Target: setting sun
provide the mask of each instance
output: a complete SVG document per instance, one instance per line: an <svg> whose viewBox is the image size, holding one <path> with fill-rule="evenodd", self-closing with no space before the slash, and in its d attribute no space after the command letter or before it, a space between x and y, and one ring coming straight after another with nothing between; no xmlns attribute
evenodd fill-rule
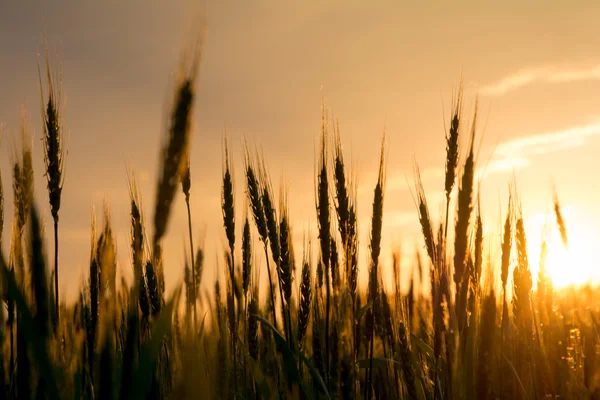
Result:
<svg viewBox="0 0 600 400"><path fill-rule="evenodd" d="M531 225L530 238L528 245L531 256L531 269L535 279L540 267L540 257L542 242L542 237L545 237L546 247L545 268L556 289L564 288L570 285L578 285L595 284L600 282L600 273L595 265L597 242L597 233L576 210L566 207L563 211L565 215L568 238L568 245L563 244L558 228L554 220L554 216L539 215L534 217Z"/></svg>

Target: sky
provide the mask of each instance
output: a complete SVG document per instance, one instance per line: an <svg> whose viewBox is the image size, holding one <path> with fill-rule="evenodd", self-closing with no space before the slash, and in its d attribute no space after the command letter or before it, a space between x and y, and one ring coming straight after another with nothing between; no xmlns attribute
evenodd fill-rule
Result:
<svg viewBox="0 0 600 400"><path fill-rule="evenodd" d="M241 228L245 205L242 160L242 138L262 149L274 186L286 182L298 258L304 239L316 226L314 191L315 163L323 104L338 118L345 154L357 175L362 264L366 262L370 211L382 137L386 135L387 173L382 261L389 265L393 248L402 248L405 280L411 272L415 252L423 247L413 197L413 162L418 161L433 217L439 219L443 205L444 137L453 98L462 79L464 86L464 138L468 133L478 97L477 144L481 191L488 246L497 245L511 181L515 181L529 234L532 265L536 259L543 225L551 219L553 186L557 188L570 234L579 245L578 263L595 263L594 250L600 240L600 194L595 180L600 140L600 55L600 36L597 32L598 2L582 1L575 7L567 2L506 2L412 3L401 1L315 1L295 2L212 0L39 1L3 1L0 5L0 123L4 125L0 161L6 204L6 226L12 221L11 154L19 142L21 109L26 109L34 132L35 202L50 222L41 141L40 93L37 65L46 37L55 65L63 71L64 117L67 144L66 173L60 213L60 288L70 298L76 296L89 264L91 207L95 207L100 224L104 202L110 206L121 273L130 277L128 168L136 173L147 221L151 221L159 152L169 100L182 46L203 20L206 30L195 103L191 160L192 186L192 220L196 241L203 241L207 256L203 284L209 288L223 268L222 251L225 241L220 208L223 134L227 130L236 172L237 225ZM184 198L178 194L165 243L167 291L181 282L187 226ZM556 257L557 270L569 270L572 258ZM10 228L3 232L4 252L8 250ZM51 257L52 234L47 227L46 244ZM600 281L600 271L591 278Z"/></svg>

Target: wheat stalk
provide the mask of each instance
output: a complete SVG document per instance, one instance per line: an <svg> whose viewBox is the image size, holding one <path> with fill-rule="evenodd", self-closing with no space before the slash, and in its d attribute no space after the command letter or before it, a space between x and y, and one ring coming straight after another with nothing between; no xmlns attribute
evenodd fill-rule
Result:
<svg viewBox="0 0 600 400"><path fill-rule="evenodd" d="M235 303L233 291L235 286L235 260L234 256L235 252L235 205L232 173L227 141L224 139L224 157L222 193L221 204L224 226L229 246L229 255L226 255L227 259L229 276L228 293L228 309L230 322L230 326L234 371L234 396L237 396L237 352L236 348L237 340L237 327L235 315Z"/></svg>
<svg viewBox="0 0 600 400"><path fill-rule="evenodd" d="M324 283L326 287L325 322L325 369L326 373L324 381L328 382L329 360L329 324L331 295L330 272L330 246L331 242L330 235L330 218L329 195L329 190L327 166L327 115L324 107L322 107L321 143L318 163L317 192L316 206L318 225L319 238L321 253L321 267L324 277Z"/></svg>
<svg viewBox="0 0 600 400"><path fill-rule="evenodd" d="M251 159L249 150L246 143L244 154L244 163L246 179L247 193L248 198L254 219L260 238L263 243L267 265L267 269L269 281L270 297L272 308L274 326L277 326L276 312L275 307L275 298L271 276L271 272L267 248L269 239L265 214L262 199L259 180L256 173L255 162Z"/></svg>
<svg viewBox="0 0 600 400"><path fill-rule="evenodd" d="M371 298L372 310L370 314L370 327L369 331L370 351L370 358L367 382L365 386L365 397L370 400L372 393L372 381L374 348L374 317L377 313L378 285L378 275L379 257L381 249L381 235L383 219L383 209L385 182L385 135L382 142L379 166L378 180L374 192L373 209L371 221L370 248L371 253L370 266L369 294Z"/></svg>
<svg viewBox="0 0 600 400"><path fill-rule="evenodd" d="M444 236L444 242L447 236L448 219L449 213L450 197L456 181L459 152L459 132L462 109L462 83L461 81L456 98L454 101L453 110L450 124L449 131L446 137L446 152L445 175L445 184L446 206Z"/></svg>
<svg viewBox="0 0 600 400"><path fill-rule="evenodd" d="M181 177L181 183L182 191L184 195L186 204L188 223L188 232L190 247L191 266L192 264L190 280L191 285L190 298L193 311L193 315L194 331L197 331L197 323L196 300L197 297L194 283L196 282L195 273L194 241L193 241L191 209L190 202L191 176L191 167L189 154L186 154L186 159L184 171Z"/></svg>
<svg viewBox="0 0 600 400"><path fill-rule="evenodd" d="M288 332L288 339L292 339L291 320L291 310L290 312L292 297L292 276L293 254L291 243L291 230L289 222L287 196L284 187L282 186L280 198L280 212L279 231L280 237L279 241L281 253L280 256L280 284L282 288L284 303L282 302L284 314L284 318L287 318L286 329Z"/></svg>
<svg viewBox="0 0 600 400"><path fill-rule="evenodd" d="M454 249L454 281L456 289L456 296L455 303L459 326L462 328L465 322L466 314L466 301L463 286L468 287L468 275L465 270L467 262L468 233L470 225L473 208L472 196L475 165L474 145L477 113L477 105L476 105L473 119L469 150L464 166L459 188L458 197L457 217L455 226Z"/></svg>
<svg viewBox="0 0 600 400"><path fill-rule="evenodd" d="M176 192L176 187L186 172L191 131L192 111L194 103L195 84L201 53L202 35L181 61L180 74L177 80L169 122L160 156L160 163L159 174L156 188L154 218L154 233L152 242L153 260L153 266L156 270L158 288L161 299L164 292L164 277L161 260L161 240L167 229L171 208Z"/></svg>
<svg viewBox="0 0 600 400"><path fill-rule="evenodd" d="M501 277L503 296L503 307L502 322L503 328L508 321L506 297L506 289L509 271L512 242L512 225L513 221L512 210L512 194L510 194L508 204L507 213L504 225L503 236L501 247Z"/></svg>
<svg viewBox="0 0 600 400"><path fill-rule="evenodd" d="M55 255L54 262L54 289L56 321L54 321L56 327L59 317L58 263L58 230L59 212L61 204L61 197L64 180L64 146L62 112L62 75L59 71L57 87L51 69L47 46L45 52L46 73L48 92L47 100L45 100L39 62L38 66L41 100L41 111L43 122L43 132L44 158L46 170L47 186L51 211L54 222Z"/></svg>
<svg viewBox="0 0 600 400"><path fill-rule="evenodd" d="M556 190L554 192L554 209L556 220L557 225L560 233L563 244L566 249L568 248L568 237L567 233L566 226L562 213L560 204Z"/></svg>

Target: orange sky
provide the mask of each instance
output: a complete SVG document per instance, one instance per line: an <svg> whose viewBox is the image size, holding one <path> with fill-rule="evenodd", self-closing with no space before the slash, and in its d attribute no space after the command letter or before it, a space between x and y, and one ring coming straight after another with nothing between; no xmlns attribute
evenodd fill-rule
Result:
<svg viewBox="0 0 600 400"><path fill-rule="evenodd" d="M43 47L43 30L62 64L66 102L64 109L68 141L67 170L60 215L61 287L73 296L88 265L90 205L101 211L103 198L109 202L117 235L120 267L129 275L127 164L137 172L147 220L151 220L158 153L169 89L187 27L203 9L206 15L207 33L198 86L192 153L193 222L197 239L203 231L208 254L205 281L214 280L216 251L225 243L220 211L221 140L224 127L230 132L237 173L238 227L241 223L243 195L240 140L244 136L262 146L274 184L283 176L289 187L290 211L299 248L305 230L316 225L313 188L315 150L320 126L321 99L338 115L346 156L358 170L361 241L365 245L380 142L384 127L388 138L388 181L385 206L383 258L388 263L392 246L400 242L408 258L421 243L416 212L409 190L413 158L419 161L433 214L437 217L442 207L444 152L444 115L448 116L452 93L463 75L465 83L465 116L470 120L476 90L479 94L480 166L488 165L481 193L491 242L498 242L499 210L506 210L508 184L515 173L533 247L552 201L552 183L556 184L575 236L585 236L595 247L598 237L600 193L594 181L600 146L600 114L598 103L600 88L600 35L596 32L600 6L595 2L549 2L523 5L518 2L484 5L474 1L431 6L395 1L366 2L362 1L306 1L292 5L269 1L207 1L203 7L196 1L120 1L88 2L64 0L9 2L0 6L0 122L4 123L0 164L6 197L6 221L12 213L9 156L18 135L21 105L30 112L34 131L37 203L50 219L43 173L36 55ZM169 228L165 250L168 289L180 280L186 231L185 206L180 195ZM4 244L7 251L9 227L4 229Z"/></svg>

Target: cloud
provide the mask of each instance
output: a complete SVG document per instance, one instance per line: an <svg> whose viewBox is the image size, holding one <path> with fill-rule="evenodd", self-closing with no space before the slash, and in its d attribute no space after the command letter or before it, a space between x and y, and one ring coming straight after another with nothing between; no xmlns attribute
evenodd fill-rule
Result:
<svg viewBox="0 0 600 400"><path fill-rule="evenodd" d="M496 154L503 156L513 156L517 155L526 156L545 154L567 148L580 146L584 144L587 138L600 134L600 120L588 124L569 128L564 130L531 135L522 137L505 142L499 145L496 150Z"/></svg>
<svg viewBox="0 0 600 400"><path fill-rule="evenodd" d="M517 170L530 167L535 157L564 150L583 146L592 138L600 135L600 118L589 123L560 130L524 135L498 144L489 160L480 160L477 173L477 180L495 174L510 173ZM425 167L421 172L421 177L424 184L430 206L443 202L445 197L444 192L431 193L432 181L437 181L442 185L445 172L443 168L437 167ZM388 171L386 186L386 193L393 192L414 191L415 178L413 172L400 169L392 172ZM358 188L360 196L371 196L373 187L364 185ZM394 215L396 225L400 226L409 220L409 215ZM375 174L368 180L375 181Z"/></svg>
<svg viewBox="0 0 600 400"><path fill-rule="evenodd" d="M577 126L562 130L524 136L504 142L498 145L489 163L481 173L485 175L494 173L509 172L513 170L528 167L531 163L531 158L537 156L559 151L570 148L583 146L591 137L600 135L600 119L589 124Z"/></svg>
<svg viewBox="0 0 600 400"><path fill-rule="evenodd" d="M519 89L525 86L540 82L545 83L558 83L575 82L591 80L600 80L600 64L587 68L570 68L548 67L542 67L523 69L505 77L498 81L482 87L480 93L487 96L499 96L511 91Z"/></svg>

